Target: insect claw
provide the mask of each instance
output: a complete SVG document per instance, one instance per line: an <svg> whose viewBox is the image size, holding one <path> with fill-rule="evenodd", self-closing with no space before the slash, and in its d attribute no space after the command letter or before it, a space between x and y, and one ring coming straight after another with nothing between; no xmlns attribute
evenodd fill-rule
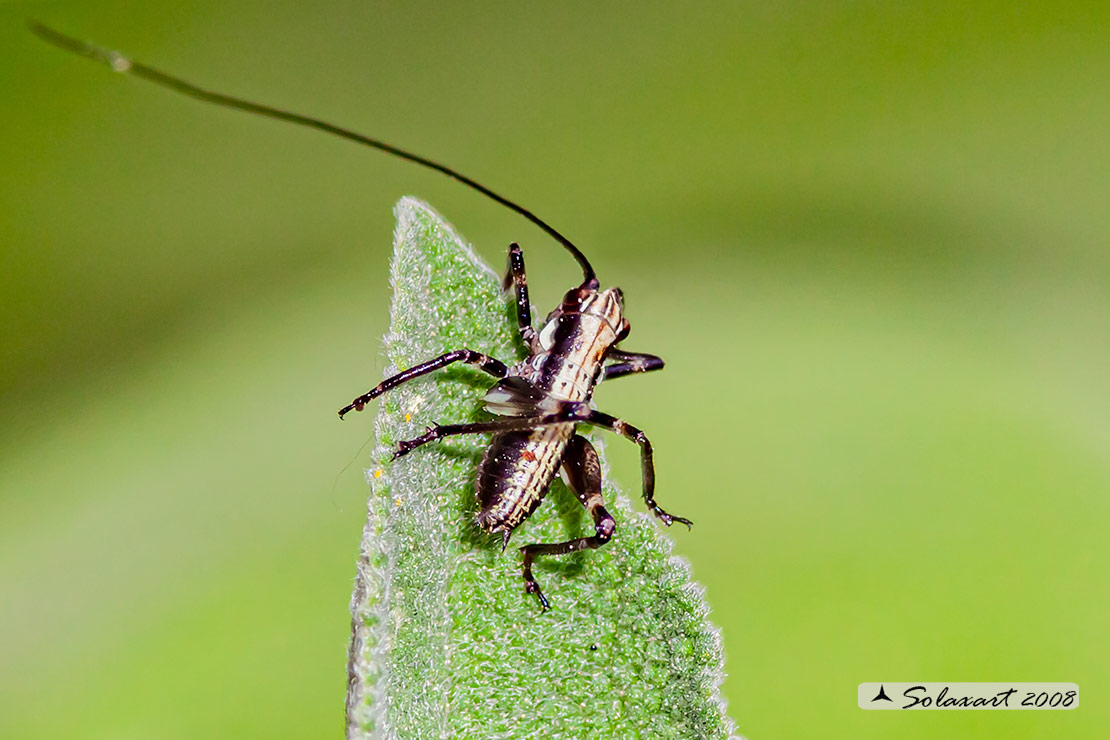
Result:
<svg viewBox="0 0 1110 740"><path fill-rule="evenodd" d="M503 535L502 552L504 552L508 545L512 534L512 530L504 530Z"/></svg>
<svg viewBox="0 0 1110 740"><path fill-rule="evenodd" d="M362 411L365 407L365 402L358 400L340 409L338 413L340 420L344 419L345 415L352 411Z"/></svg>
<svg viewBox="0 0 1110 740"><path fill-rule="evenodd" d="M662 521L664 525L669 527L676 522L687 525L688 529L692 529L692 522L685 518L672 515L661 509L661 508L656 507L652 510L658 518Z"/></svg>

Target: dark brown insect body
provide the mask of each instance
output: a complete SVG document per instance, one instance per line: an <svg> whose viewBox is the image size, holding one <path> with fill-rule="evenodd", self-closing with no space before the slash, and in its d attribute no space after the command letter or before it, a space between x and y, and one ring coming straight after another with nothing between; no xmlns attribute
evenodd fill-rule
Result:
<svg viewBox="0 0 1110 740"><path fill-rule="evenodd" d="M71 38L34 22L30 29L49 43L197 99L319 130L374 148L448 175L530 220L565 247L583 267L584 283L567 293L538 333L533 327L522 252L516 244L511 245L504 289L514 286L519 328L530 357L511 368L494 358L466 349L456 350L395 375L340 410L340 419L350 410L362 410L367 402L411 379L459 361L472 364L500 379L485 395L486 409L501 418L493 421L430 427L420 438L401 442L395 456L403 455L424 444L450 435L489 432L494 435L481 463L478 479L478 526L491 533L501 533L506 545L513 530L536 509L561 465L572 490L593 517L596 534L560 543L522 546L523 572L528 592L535 593L546 610L548 603L531 574L531 563L538 554L556 555L605 544L614 534L615 523L603 505L600 464L594 447L575 431L579 423L605 427L637 443L641 449L644 501L665 524L690 521L669 515L655 503L652 446L643 432L619 419L592 409L590 404L595 386L603 380L663 368L663 360L653 355L623 351L617 345L629 332L618 287L601 291L591 264L573 243L533 213L453 169L385 143L321 120L210 91L108 50Z"/></svg>

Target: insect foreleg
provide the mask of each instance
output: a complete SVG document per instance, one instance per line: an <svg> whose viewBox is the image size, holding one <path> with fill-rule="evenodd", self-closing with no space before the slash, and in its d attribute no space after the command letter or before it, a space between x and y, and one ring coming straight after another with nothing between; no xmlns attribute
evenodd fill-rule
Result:
<svg viewBox="0 0 1110 740"><path fill-rule="evenodd" d="M506 290L512 285L515 289L515 298L519 331L522 339L528 347L532 347L535 331L532 325L532 318L527 286L527 282L522 250L517 243L511 243L508 254L508 269L502 283L502 289Z"/></svg>
<svg viewBox="0 0 1110 740"><path fill-rule="evenodd" d="M663 359L652 354L628 352L614 348L608 354L608 359L618 361L604 368L601 380L611 379L634 373L639 373L662 369L664 365Z"/></svg>
<svg viewBox="0 0 1110 740"><path fill-rule="evenodd" d="M527 591L536 595L544 611L549 608L549 603L532 575L531 566L536 555L556 555L597 548L609 541L615 530L615 522L604 506L601 490L601 466L595 449L585 438L575 435L569 443L563 458L563 467L572 490L594 519L595 535L553 544L534 544L519 548L523 555L522 569Z"/></svg>
<svg viewBox="0 0 1110 740"><path fill-rule="evenodd" d="M674 522L679 522L691 527L692 522L684 518L672 515L661 508L654 499L655 478L652 446L644 432L622 420L602 412L592 411L583 423L606 427L637 443L641 449L641 459L643 490L643 499L648 507L665 525L669 526Z"/></svg>
<svg viewBox="0 0 1110 740"><path fill-rule="evenodd" d="M463 349L450 352L397 374L387 379L337 412L341 420L351 410L361 411L369 401L398 386L412 379L429 373L455 362L460 361L477 366L482 370L499 378L505 377L508 371L507 365L494 358L468 349Z"/></svg>

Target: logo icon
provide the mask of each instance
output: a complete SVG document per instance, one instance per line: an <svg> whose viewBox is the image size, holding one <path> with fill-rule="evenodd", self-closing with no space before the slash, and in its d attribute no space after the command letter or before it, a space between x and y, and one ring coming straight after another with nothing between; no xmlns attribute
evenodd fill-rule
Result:
<svg viewBox="0 0 1110 740"><path fill-rule="evenodd" d="M885 689L884 685L880 684L880 688L878 693L871 701L873 702L881 700L889 702L894 701L885 693Z"/></svg>

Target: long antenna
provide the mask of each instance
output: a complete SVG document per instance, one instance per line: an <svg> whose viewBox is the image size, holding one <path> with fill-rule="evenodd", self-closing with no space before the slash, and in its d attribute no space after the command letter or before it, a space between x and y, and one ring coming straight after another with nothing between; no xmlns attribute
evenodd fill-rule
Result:
<svg viewBox="0 0 1110 740"><path fill-rule="evenodd" d="M199 100L323 131L385 152L447 175L526 218L564 246L580 264L584 275L584 284L596 288L598 284L594 270L585 256L572 242L532 212L451 168L386 143L319 119L256 103L205 89L131 59L118 52L96 46L58 32L36 21L29 21L30 30L45 41L62 49L107 65L115 71L133 75Z"/></svg>

